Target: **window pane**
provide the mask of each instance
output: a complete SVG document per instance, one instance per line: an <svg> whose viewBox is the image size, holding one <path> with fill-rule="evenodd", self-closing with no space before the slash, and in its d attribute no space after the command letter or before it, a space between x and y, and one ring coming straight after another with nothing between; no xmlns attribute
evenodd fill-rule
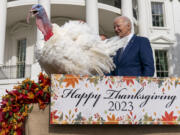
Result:
<svg viewBox="0 0 180 135"><path fill-rule="evenodd" d="M167 55L167 51L165 50L155 50L155 55L156 65L157 77L168 77L168 64Z"/></svg>
<svg viewBox="0 0 180 135"><path fill-rule="evenodd" d="M164 20L163 13L164 15L163 10L163 3L161 2L153 2L151 3L152 13L152 22L153 26L162 27L164 26Z"/></svg>
<svg viewBox="0 0 180 135"><path fill-rule="evenodd" d="M159 71L161 70L161 66L158 64L156 64L156 70Z"/></svg>
<svg viewBox="0 0 180 135"><path fill-rule="evenodd" d="M26 39L22 39L24 40L20 40L18 41L18 45L17 50L18 48L17 53L17 78L24 78L25 76L25 66L26 52Z"/></svg>
<svg viewBox="0 0 180 135"><path fill-rule="evenodd" d="M168 72L165 72L165 76L168 76Z"/></svg>

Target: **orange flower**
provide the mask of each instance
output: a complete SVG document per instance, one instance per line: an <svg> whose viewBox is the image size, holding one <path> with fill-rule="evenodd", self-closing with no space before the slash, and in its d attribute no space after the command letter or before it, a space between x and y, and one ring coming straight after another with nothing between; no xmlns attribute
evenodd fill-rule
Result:
<svg viewBox="0 0 180 135"><path fill-rule="evenodd" d="M13 108L9 106L6 107L2 109L4 110L1 112L7 112L11 110Z"/></svg>
<svg viewBox="0 0 180 135"><path fill-rule="evenodd" d="M48 92L49 86L50 85L46 85L43 90L44 92Z"/></svg>
<svg viewBox="0 0 180 135"><path fill-rule="evenodd" d="M12 88L18 90L21 89L20 85L16 86L15 86Z"/></svg>
<svg viewBox="0 0 180 135"><path fill-rule="evenodd" d="M133 79L137 78L135 77L125 77L127 76L123 77L122 81L123 79L123 82L127 82L126 83L129 87L129 84L133 84L134 86L134 82Z"/></svg>
<svg viewBox="0 0 180 135"><path fill-rule="evenodd" d="M66 86L65 87L71 86L70 85L74 88L76 83L78 84L80 82L78 81L79 77L77 76L69 75L65 75L66 78L62 81L65 82L66 82Z"/></svg>
<svg viewBox="0 0 180 135"><path fill-rule="evenodd" d="M48 76L45 75L41 73L39 75L39 81L37 81L41 84L39 85L42 86L50 85L50 78L49 80Z"/></svg>
<svg viewBox="0 0 180 135"><path fill-rule="evenodd" d="M27 95L27 98L30 99L34 99L34 94L31 92L30 91Z"/></svg>
<svg viewBox="0 0 180 135"><path fill-rule="evenodd" d="M22 114L24 117L28 115L26 112L23 112Z"/></svg>
<svg viewBox="0 0 180 135"><path fill-rule="evenodd" d="M44 110L46 107L47 106L42 100L38 99L39 104L39 108Z"/></svg>
<svg viewBox="0 0 180 135"><path fill-rule="evenodd" d="M7 123L4 122L0 123L3 125L0 125L4 128L8 127L7 126Z"/></svg>
<svg viewBox="0 0 180 135"><path fill-rule="evenodd" d="M22 84L23 84L27 83L31 81L28 77L27 79L22 82Z"/></svg>
<svg viewBox="0 0 180 135"><path fill-rule="evenodd" d="M8 132L4 129L0 131L0 135L6 135Z"/></svg>
<svg viewBox="0 0 180 135"><path fill-rule="evenodd" d="M104 123L106 124L118 124L119 122L119 118L115 118L115 115L113 113L112 117L111 117L107 115L107 122Z"/></svg>
<svg viewBox="0 0 180 135"><path fill-rule="evenodd" d="M166 110L165 115L166 116L162 116L162 120L164 124L176 124L176 122L177 116L173 116L174 111L173 113L173 111L168 114Z"/></svg>

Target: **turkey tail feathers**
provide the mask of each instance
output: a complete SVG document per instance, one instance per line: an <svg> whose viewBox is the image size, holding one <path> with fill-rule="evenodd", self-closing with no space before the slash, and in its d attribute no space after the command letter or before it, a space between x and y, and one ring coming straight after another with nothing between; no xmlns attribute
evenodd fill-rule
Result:
<svg viewBox="0 0 180 135"><path fill-rule="evenodd" d="M105 54L103 50L100 50L96 48L91 48L90 51L90 56L92 59L91 65L93 65L93 66L99 75L103 75L104 73L108 73L114 69L115 67L115 66L111 57L110 57L106 54Z"/></svg>

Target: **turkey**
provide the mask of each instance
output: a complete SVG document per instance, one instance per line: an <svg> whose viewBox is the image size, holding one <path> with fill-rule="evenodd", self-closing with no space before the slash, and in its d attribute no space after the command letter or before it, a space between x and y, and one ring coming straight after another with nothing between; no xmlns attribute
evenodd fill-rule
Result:
<svg viewBox="0 0 180 135"><path fill-rule="evenodd" d="M115 55L116 50L123 46L123 40L119 40L119 38L115 37L109 40L102 41L99 36L93 32L87 24L81 21L71 21L67 22L61 27L56 24L51 24L44 9L40 4L37 4L32 6L32 7L27 18L28 23L29 21L29 17L31 13L35 17L37 26L44 36L44 39L36 43L35 50L36 57L42 69L48 74L63 74L86 75L102 75L105 73L109 73L115 67L112 60L111 56Z"/></svg>

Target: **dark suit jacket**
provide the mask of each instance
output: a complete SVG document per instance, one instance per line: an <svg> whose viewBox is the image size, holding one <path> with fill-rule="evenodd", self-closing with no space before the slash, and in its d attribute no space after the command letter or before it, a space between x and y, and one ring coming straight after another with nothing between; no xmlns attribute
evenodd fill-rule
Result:
<svg viewBox="0 0 180 135"><path fill-rule="evenodd" d="M154 63L152 49L150 45L150 43L148 39L144 37L141 37L134 35L131 39L122 54L121 51L123 49L119 49L113 59L116 66L115 70L113 72L112 71L110 75L115 76L153 76L154 74Z"/></svg>

